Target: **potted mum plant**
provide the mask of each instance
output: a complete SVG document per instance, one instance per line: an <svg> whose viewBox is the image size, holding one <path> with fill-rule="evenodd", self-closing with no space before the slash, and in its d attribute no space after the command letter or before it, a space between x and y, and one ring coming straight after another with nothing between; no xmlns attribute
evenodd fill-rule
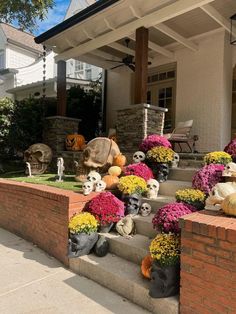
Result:
<svg viewBox="0 0 236 314"><path fill-rule="evenodd" d="M200 190L191 188L188 189L178 190L177 190L175 194L175 199L176 197L177 202L182 202L193 206L198 210L199 210L203 209L205 205L205 201L206 197L205 193Z"/></svg>
<svg viewBox="0 0 236 314"><path fill-rule="evenodd" d="M153 148L154 147L161 146L171 148L172 146L170 142L163 136L157 135L158 134L154 134L147 136L142 142L139 147L139 149L145 153L149 150Z"/></svg>
<svg viewBox="0 0 236 314"><path fill-rule="evenodd" d="M233 160L233 162L236 162L236 139L234 138L224 149L225 152L231 155L231 156Z"/></svg>
<svg viewBox="0 0 236 314"><path fill-rule="evenodd" d="M100 232L109 232L111 229L114 223L118 222L123 216L124 218L124 203L121 201L110 192L102 192L91 200L88 204L87 209L87 211L91 213L97 219L100 226Z"/></svg>
<svg viewBox="0 0 236 314"><path fill-rule="evenodd" d="M159 147L154 147L148 151L146 157L147 163L153 171L154 175L159 182L163 182L167 180L169 172L169 165L174 158L174 152L171 148L163 146L157 146Z"/></svg>
<svg viewBox="0 0 236 314"><path fill-rule="evenodd" d="M205 155L204 158L204 162L208 165L213 163L214 164L221 164L225 165L232 161L232 160L231 156L227 153L223 151L214 151L216 152L211 152Z"/></svg>
<svg viewBox="0 0 236 314"><path fill-rule="evenodd" d="M76 257L85 255L89 254L91 250L97 241L98 239L97 229L98 227L98 223L94 216L89 213L82 213L74 215L70 220L69 223L69 232L70 236L69 243L69 257Z"/></svg>
<svg viewBox="0 0 236 314"><path fill-rule="evenodd" d="M130 175L134 175L142 178L146 181L148 181L150 179L154 178L152 170L144 163L140 162L141 163L137 163L131 164L129 165L124 168L124 175L126 176Z"/></svg>
<svg viewBox="0 0 236 314"><path fill-rule="evenodd" d="M149 292L149 295L154 298L160 298L167 297L175 295L179 292L180 278L180 237L172 233L167 234L163 233L157 235L155 239L151 242L150 249L151 258L152 258L151 280Z"/></svg>

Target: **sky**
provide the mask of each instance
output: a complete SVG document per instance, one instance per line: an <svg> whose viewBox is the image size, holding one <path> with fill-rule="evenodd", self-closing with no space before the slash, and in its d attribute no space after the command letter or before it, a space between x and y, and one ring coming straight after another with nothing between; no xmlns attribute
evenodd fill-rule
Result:
<svg viewBox="0 0 236 314"><path fill-rule="evenodd" d="M38 26L38 29L35 31L34 32L35 35L38 35L46 31L59 23L63 21L65 15L70 2L70 0L53 0L55 1L55 5L54 8L48 11L47 18L43 21L39 21L37 22Z"/></svg>

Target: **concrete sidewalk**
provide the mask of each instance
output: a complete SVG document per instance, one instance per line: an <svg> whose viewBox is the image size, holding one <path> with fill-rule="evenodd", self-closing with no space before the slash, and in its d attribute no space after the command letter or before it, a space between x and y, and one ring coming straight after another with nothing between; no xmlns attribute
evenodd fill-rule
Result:
<svg viewBox="0 0 236 314"><path fill-rule="evenodd" d="M88 279L79 276L66 269L56 260L32 244L0 228L0 313L9 314L30 314L34 313L47 314L59 314L64 313L69 314L73 313L78 314L85 314L90 313L97 314L101 313L130 314L147 314L149 312L131 303L120 296Z"/></svg>

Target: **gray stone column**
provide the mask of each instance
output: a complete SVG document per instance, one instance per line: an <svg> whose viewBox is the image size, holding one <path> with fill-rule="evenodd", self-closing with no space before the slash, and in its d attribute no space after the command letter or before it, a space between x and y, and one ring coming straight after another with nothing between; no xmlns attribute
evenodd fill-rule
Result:
<svg viewBox="0 0 236 314"><path fill-rule="evenodd" d="M132 105L132 106L117 110L117 120L116 124L117 128L117 136L118 144L121 150L121 151L132 152L138 150L139 145L142 140L146 137L151 134L156 134L163 135L164 122L165 118L165 113L169 109L148 105L150 104L140 104L138 105Z"/></svg>

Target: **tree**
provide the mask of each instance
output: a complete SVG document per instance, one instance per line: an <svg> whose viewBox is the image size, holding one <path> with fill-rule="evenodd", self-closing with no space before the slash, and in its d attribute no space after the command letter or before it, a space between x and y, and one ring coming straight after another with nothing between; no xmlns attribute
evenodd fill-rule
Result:
<svg viewBox="0 0 236 314"><path fill-rule="evenodd" d="M50 9L54 6L54 0L0 0L0 21L5 22L11 24L14 22L16 22L22 30L27 30L31 32L36 29L37 19L41 20L41 21L45 19L48 11Z"/></svg>

